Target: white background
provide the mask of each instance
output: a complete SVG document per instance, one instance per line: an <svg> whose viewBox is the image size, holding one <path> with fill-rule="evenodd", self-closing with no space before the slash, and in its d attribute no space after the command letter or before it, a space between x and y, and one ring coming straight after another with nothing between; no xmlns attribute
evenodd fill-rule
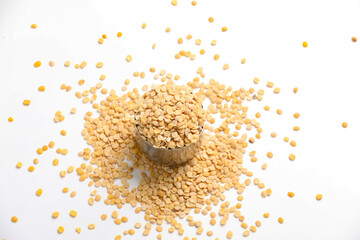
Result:
<svg viewBox="0 0 360 240"><path fill-rule="evenodd" d="M76 167L84 161L76 156L86 145L80 134L83 124L82 116L91 108L74 97L75 91L96 85L100 74L106 74L105 87L120 92L126 78L132 79L131 87L155 83L148 69L153 66L181 76L180 84L195 78L197 67L203 66L207 81L213 78L236 89L253 87L253 77L260 77L260 84L254 87L266 89L263 102L248 102L250 118L259 110L262 114L260 121L264 131L262 138L248 149L257 151L258 163L251 163L247 154L243 163L273 191L271 198L261 199L259 190L252 185L245 190L242 211L249 225L260 219L263 226L248 239L304 240L356 240L360 239L360 168L359 147L360 120L358 95L360 90L360 0L290 1L247 0L227 1L200 0L195 8L188 1L179 0L178 7L171 6L170 0L156 1L137 0L128 1L38 1L0 0L0 79L1 85L0 112L0 239L13 240L72 239L112 239L138 222L144 223L143 214L135 215L132 207L124 206L119 216L129 215L130 220L127 224L115 225L109 214L116 209L97 202L92 208L86 203L91 189L84 183L80 183L75 172L61 180L58 172L72 165ZM239 221L231 217L226 226L209 227L209 217L195 215L195 219L203 220L205 231L200 237L183 221L186 236L195 236L199 239L224 239L227 231L232 230L236 239L243 239ZM35 150L53 139L57 148L69 148L69 154L65 157L57 155L53 149L38 157ZM197 53L197 59L193 62L188 59L175 60L174 54L183 49ZM61 110L66 118L64 122L55 125L53 118L56 110ZM163 239L183 239L176 232L170 235L167 231L168 225L164 225ZM270 80L282 90L277 96L264 85ZM297 147L293 148L281 140L285 135L297 141ZM78 193L74 199L60 191L66 186ZM89 65L83 70L74 70L74 64L86 60ZM133 79L133 71L144 71L147 75L145 79ZM143 239L142 230L138 230L134 236L123 236L123 239ZM27 171L35 157L40 161L32 174ZM71 93L59 90L62 83L73 86ZM109 37L102 46L96 43L104 32ZM232 191L225 194L232 203L236 203L236 194ZM43 195L39 198L34 195L39 186L44 189ZM71 209L78 211L78 217L73 219L68 216ZM124 59L127 54L133 55L133 63L126 63ZM56 228L61 225L66 229L63 235L57 234ZM52 211L60 211L60 217L55 220L51 218ZM39 59L43 65L36 70L32 64ZM154 226L148 239L155 239L157 234ZM104 222L99 219L102 213L108 213L108 220ZM56 167L51 165L53 158L59 158L60 164ZM287 191L295 191L295 199L287 198ZM96 229L91 231L86 228L89 223L96 223ZM85 87L77 86L77 80L86 79ZM274 158L270 160L265 157L268 151L274 152ZM105 64L101 70L94 67L100 60ZM46 92L37 92L39 85L46 85ZM73 64L68 69L62 65L68 59ZM68 114L72 106L78 109L76 115ZM287 160L290 153L297 155L294 162ZM23 168L19 170L14 167L18 161L23 162ZM20 219L15 225L9 219L14 215ZM196 46L193 42L198 38L202 39L202 46ZM27 107L22 105L24 98L33 102ZM68 131L66 138L58 133L62 128ZM204 233L211 229L215 236L208 238ZM229 71L221 70L224 63L230 63ZM262 219L263 212L270 212L270 219ZM324 194L321 201L314 200L317 193ZM296 111L302 115L298 120L291 117ZM302 128L298 133L291 130L296 124ZM269 135L274 130L279 136L272 140ZM176 43L179 37L185 38L183 46ZM282 226L276 221L281 216L286 220ZM272 107L269 112L262 111L264 104ZM275 114L277 107L283 110L282 117ZM265 172L259 168L265 162L269 164ZM77 226L83 228L80 236L74 231ZM217 63L212 58L215 53L221 54ZM55 67L49 68L48 60L55 60ZM209 44L214 38L219 43L214 47ZM346 120L350 126L346 129L340 126ZM293 87L300 87L297 95L292 93ZM33 22L39 26L36 30L29 28ZM187 34L193 34L193 40L185 40ZM245 65L240 64L241 57L248 59ZM356 44L350 40L354 35L359 39ZM225 34L220 30L224 25L229 29ZM10 115L14 118L13 124L6 121ZM202 47L207 51L202 57L199 52ZM306 49L302 47L303 40L310 45ZM214 16L215 22L210 24L207 19ZM115 34L123 31L123 37L119 39ZM144 21L148 25L145 30L140 28ZM165 33L166 26L172 29L170 33ZM105 199L104 189L99 189ZM150 47L157 43L155 51Z"/></svg>

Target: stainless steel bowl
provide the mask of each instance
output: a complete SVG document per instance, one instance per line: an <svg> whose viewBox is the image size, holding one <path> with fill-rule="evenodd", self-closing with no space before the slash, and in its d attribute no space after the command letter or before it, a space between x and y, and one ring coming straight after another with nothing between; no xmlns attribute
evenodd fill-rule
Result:
<svg viewBox="0 0 360 240"><path fill-rule="evenodd" d="M136 124L135 123L136 133L136 139L139 145L139 147L143 154L149 159L153 161L157 164L167 166L177 165L185 163L192 159L195 155L199 148L203 139L203 134L204 126L201 130L197 142L191 144L180 148L171 149L159 148L155 147L150 143L143 138L139 132Z"/></svg>

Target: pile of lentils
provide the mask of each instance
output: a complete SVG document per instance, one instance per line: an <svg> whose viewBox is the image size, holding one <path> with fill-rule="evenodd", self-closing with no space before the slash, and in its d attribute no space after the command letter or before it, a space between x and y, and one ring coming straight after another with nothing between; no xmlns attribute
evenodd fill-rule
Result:
<svg viewBox="0 0 360 240"><path fill-rule="evenodd" d="M140 134L150 143L157 148L167 148L171 149L180 148L196 142L199 138L200 133L204 125L205 119L205 111L201 105L200 99L194 95L189 87L182 85L177 85L167 83L169 84L153 85L150 91L144 93L136 107L135 125L136 124Z"/></svg>
<svg viewBox="0 0 360 240"><path fill-rule="evenodd" d="M243 166L243 159L249 140L245 133L240 138L237 130L230 132L230 125L234 125L239 130L243 124L248 130L255 128L261 133L260 123L247 117L247 108L242 101L262 100L263 90L254 95L254 89L246 90L242 88L234 91L228 87L212 79L207 84L201 83L196 79L185 86L175 85L171 78L165 85L155 85L141 96L136 88L120 96L113 89L108 97L95 107L99 113L98 117L91 117L91 113L85 116L85 127L82 132L84 138L93 148L86 148L78 154L86 160L90 160L90 164L96 167L86 168L80 167L76 169L81 181L89 178L89 186L103 187L107 189L108 195L104 201L106 205L115 205L119 208L128 203L135 207L135 212L145 211L145 220L151 223L160 225L165 221L173 225L181 236L185 231L177 221L177 217L183 218L187 217L190 226L196 226L198 235L204 231L202 224L196 221L189 215L192 211L206 215L212 210L212 205L217 205L226 200L225 190L235 189L238 194L238 203L231 207L229 200L222 203L219 213L211 212L210 225L216 225L215 216L220 215L220 225L225 225L231 214L239 220L244 229L243 236L250 235L248 224L255 232L256 226L245 222L245 218L240 211L243 191L251 182L252 172ZM204 140L201 144L199 152L186 164L176 167L158 166L144 156L140 150L135 139L136 135L135 122L141 127L139 131L157 146L169 147L171 141L177 146L176 137L180 137L184 144L193 142L188 133L198 137L199 126L204 125ZM141 172L141 179L136 187L130 189L129 179L133 178L134 167ZM224 121L217 127L210 126L215 122L215 115L219 115ZM156 136L170 132L170 142L163 138L156 140ZM206 99L211 100L206 110L202 110L201 103ZM264 197L271 195L271 189L261 191ZM256 184L261 190L266 186L257 179ZM185 106L189 106L198 113L192 114L188 112ZM151 229L144 229L143 234L148 235ZM174 119L179 123L169 127ZM90 196L89 203L94 203L94 199ZM157 118L163 121L154 124ZM247 178L243 183L240 178ZM256 225L260 226L259 219ZM134 115L138 114L135 121Z"/></svg>

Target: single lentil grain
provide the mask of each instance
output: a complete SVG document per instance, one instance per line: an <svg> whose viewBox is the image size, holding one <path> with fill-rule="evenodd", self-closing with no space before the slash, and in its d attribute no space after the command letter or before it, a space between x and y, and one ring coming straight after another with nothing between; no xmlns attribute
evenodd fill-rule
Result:
<svg viewBox="0 0 360 240"><path fill-rule="evenodd" d="M36 192L36 196L40 197L42 194L43 191L40 187Z"/></svg>
<svg viewBox="0 0 360 240"><path fill-rule="evenodd" d="M11 219L11 220L13 223L17 223L18 222L18 218L16 216L12 216Z"/></svg>
<svg viewBox="0 0 360 240"><path fill-rule="evenodd" d="M321 200L322 198L322 194L317 194L316 196L316 200Z"/></svg>
<svg viewBox="0 0 360 240"><path fill-rule="evenodd" d="M59 226L57 231L58 231L59 234L62 234L64 231L64 227L60 226Z"/></svg>

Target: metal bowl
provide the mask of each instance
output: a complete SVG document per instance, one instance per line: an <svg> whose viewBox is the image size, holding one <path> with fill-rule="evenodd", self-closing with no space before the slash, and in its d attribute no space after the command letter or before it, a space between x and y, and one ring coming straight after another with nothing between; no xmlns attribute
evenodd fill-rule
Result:
<svg viewBox="0 0 360 240"><path fill-rule="evenodd" d="M197 142L191 144L183 147L179 148L172 149L158 148L154 146L145 139L140 133L136 124L135 123L136 133L136 139L140 149L145 156L159 165L169 166L182 164L187 162L193 158L198 150L200 146L203 139L203 133L204 127L201 128Z"/></svg>

